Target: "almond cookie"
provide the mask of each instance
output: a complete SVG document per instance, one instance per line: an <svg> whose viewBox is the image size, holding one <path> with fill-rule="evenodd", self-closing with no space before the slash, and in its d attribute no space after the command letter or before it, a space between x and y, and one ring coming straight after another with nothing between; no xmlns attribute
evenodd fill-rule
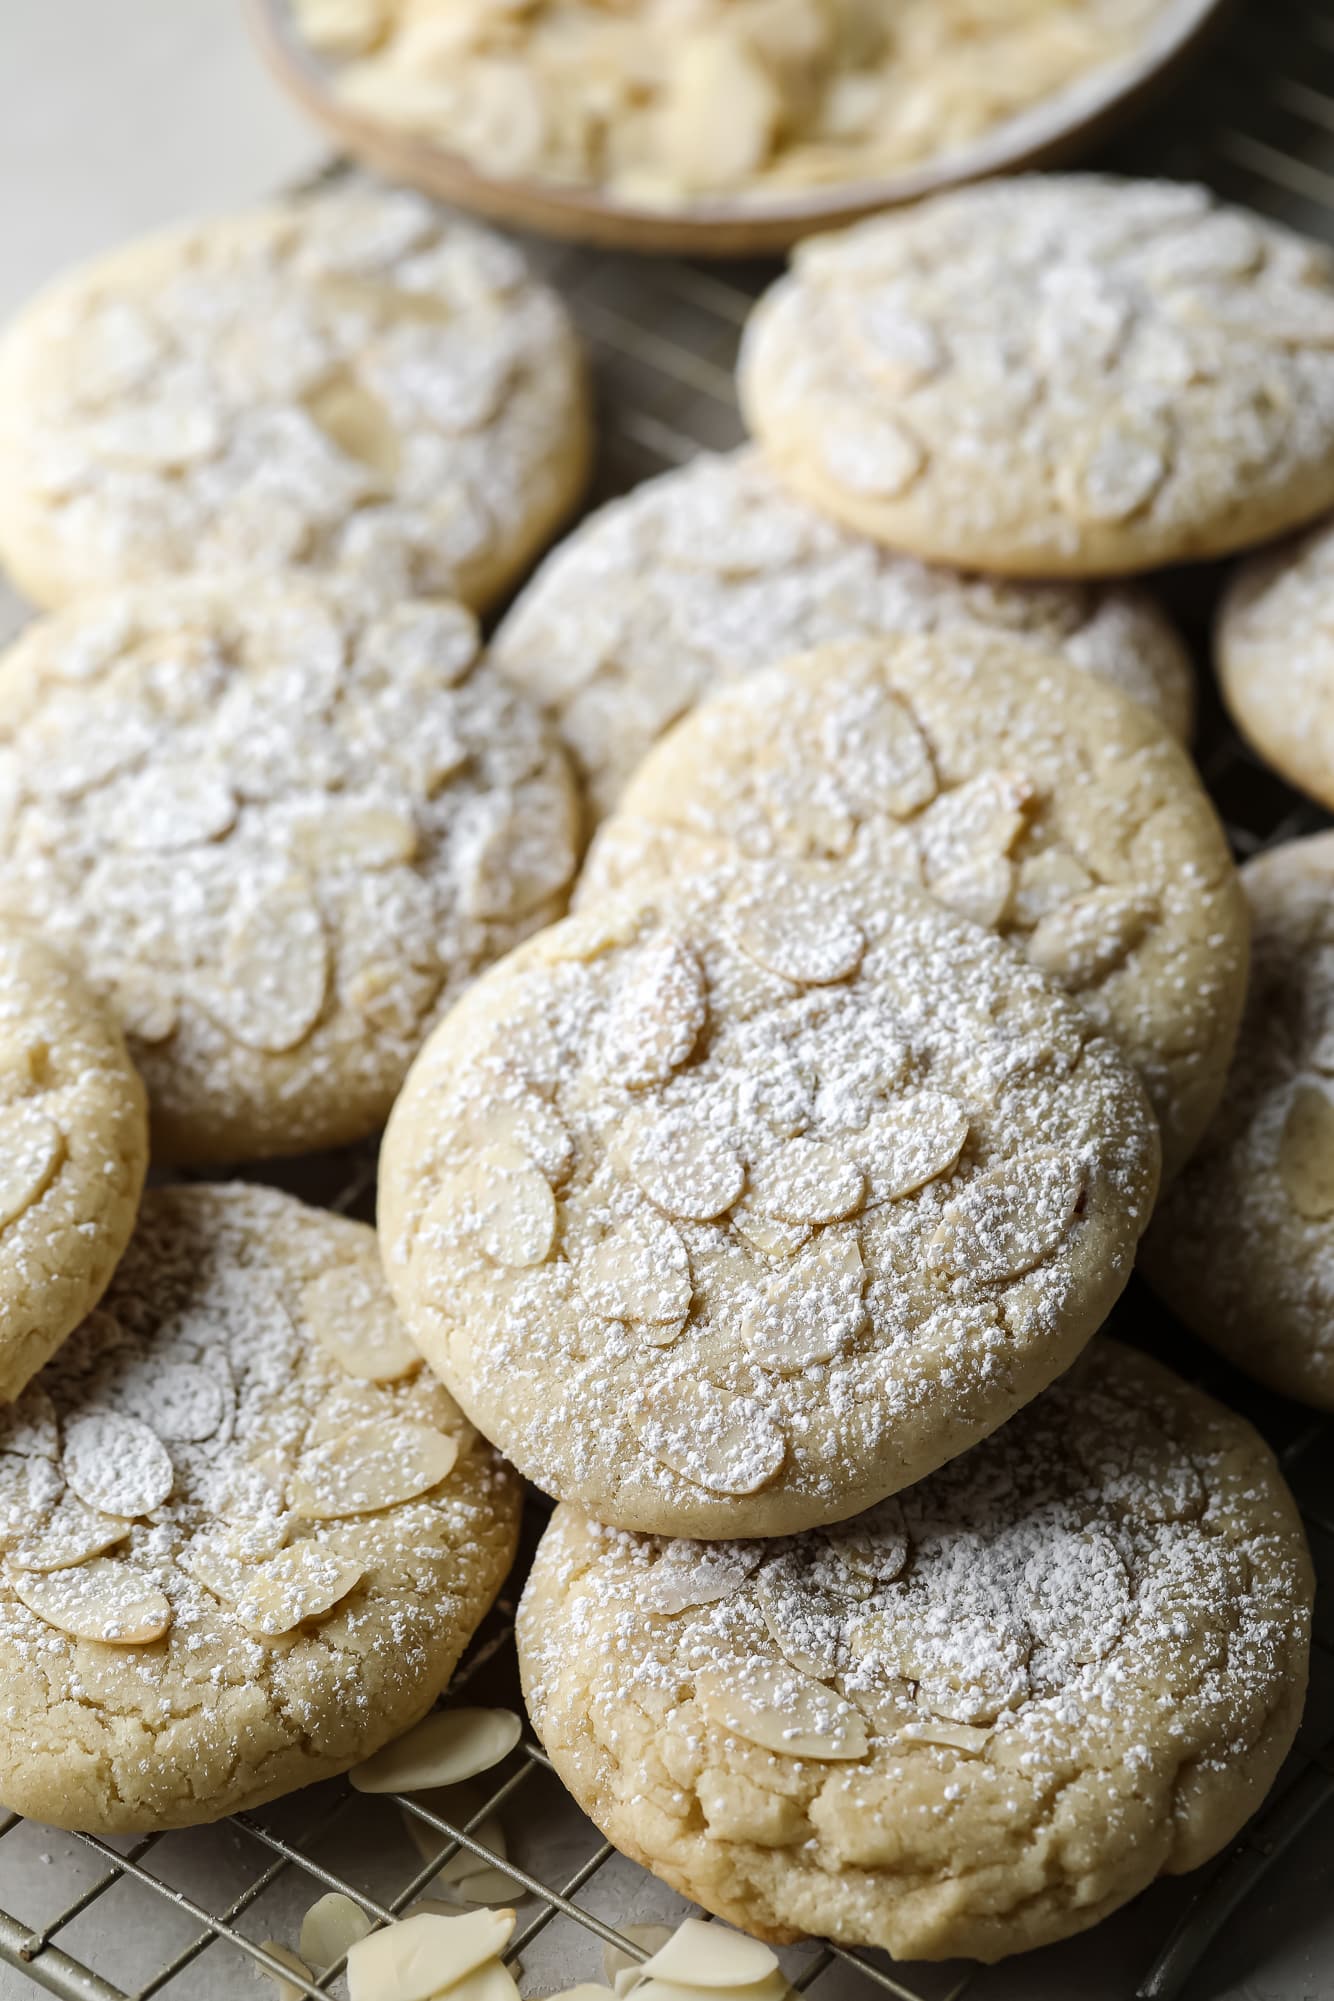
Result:
<svg viewBox="0 0 1334 2001"><path fill-rule="evenodd" d="M1246 1422L1131 1350L1099 1340L1078 1367L987 1442L859 1519L779 1542L658 1540L603 1528L574 1507L560 1507L541 1544L519 1611L518 1634L527 1706L560 1777L610 1841L706 1908L776 1943L809 1933L909 1959L995 1959L1085 1930L1163 1874L1195 1868L1232 1838L1268 1789L1295 1736L1305 1692L1313 1579L1299 1516L1271 1452Z"/></svg>
<svg viewBox="0 0 1334 2001"><path fill-rule="evenodd" d="M130 1237L147 1168L148 1142L144 1091L111 1015L60 957L32 937L0 928L0 1317L0 1406L14 1398L101 1296Z"/></svg>
<svg viewBox="0 0 1334 2001"><path fill-rule="evenodd" d="M680 722L648 756L595 840L578 890L581 904L631 882L660 879L737 854L813 861L837 884L853 869L921 883L964 915L1015 940L1044 973L1067 989L1140 1068L1163 1131L1165 1173L1176 1172L1217 1107L1245 994L1247 912L1223 831L1187 754L1142 706L1023 639L964 628L829 646L744 679Z"/></svg>
<svg viewBox="0 0 1334 2001"><path fill-rule="evenodd" d="M518 1536L519 1484L420 1365L381 1279L373 1231L269 1189L237 1185L153 1190L106 1298L0 1422L0 1803L42 1822L109 1834L210 1822L347 1768L416 1721L436 1698L507 1573Z"/></svg>
<svg viewBox="0 0 1334 2001"><path fill-rule="evenodd" d="M581 489L588 455L588 414L579 353L563 307L506 241L445 215L414 194L360 188L174 230L130 245L66 276L25 309L0 343L0 555L18 586L40 605L190 570L311 568L354 573L392 595L454 595L480 607L507 589L547 540Z"/></svg>
<svg viewBox="0 0 1334 2001"><path fill-rule="evenodd" d="M835 884L811 871L778 863L721 871L687 893L613 897L529 941L477 982L425 1045L391 1117L381 1157L380 1217L386 1269L410 1332L476 1424L539 1486L623 1526L671 1534L776 1534L840 1519L918 1478L996 1427L1070 1363L1119 1295L1157 1187L1158 1137L1138 1080L1083 1013L1007 947L913 889L892 882Z"/></svg>
<svg viewBox="0 0 1334 2001"><path fill-rule="evenodd" d="M1334 1411L1334 833L1281 845L1249 862L1240 872L1254 921L1254 961L1245 1014L1221 1107L1198 1152L1160 1209L1143 1249L1143 1269L1154 1289L1197 1334L1270 1388Z"/></svg>
<svg viewBox="0 0 1334 2001"><path fill-rule="evenodd" d="M925 558L1019 575L1107 576L1230 552L1308 520L1334 503L1334 254L1263 218L1221 205L1203 187L1089 176L1042 176L981 184L807 243L752 316L743 345L739 387L747 419L785 481L847 524Z"/></svg>
<svg viewBox="0 0 1334 2001"><path fill-rule="evenodd" d="M1190 736L1194 695L1191 663L1169 621L1147 594L1125 587L1099 590L1073 585L1010 584L926 567L847 531L785 491L753 450L724 457L705 455L604 507L555 550L496 631L491 653L496 664L553 714L599 814L611 811L637 763L672 722L720 686L808 647L839 639L980 624L1021 633L1145 703L1181 738Z"/></svg>
<svg viewBox="0 0 1334 2001"><path fill-rule="evenodd" d="M301 577L244 584L184 579L93 599L32 624L0 661L0 915L43 928L112 1001L149 1088L156 1153L197 1161L291 1153L344 1143L381 1124L428 1026L474 972L562 910L580 828L574 783L554 735L521 694L481 662L473 616L455 604L404 602L387 611L353 588Z"/></svg>
<svg viewBox="0 0 1334 2001"><path fill-rule="evenodd" d="M1263 553L1242 567L1225 595L1218 624L1216 656L1221 693L1238 728L1269 764L1328 808L1334 809L1334 523L1325 523L1302 539Z"/></svg>

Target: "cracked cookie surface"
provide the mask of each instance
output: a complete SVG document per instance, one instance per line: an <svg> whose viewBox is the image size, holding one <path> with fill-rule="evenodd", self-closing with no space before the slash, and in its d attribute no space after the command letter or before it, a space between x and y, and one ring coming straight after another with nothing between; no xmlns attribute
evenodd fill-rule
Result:
<svg viewBox="0 0 1334 2001"><path fill-rule="evenodd" d="M890 632L938 631L975 623L1022 635L1144 702L1182 739L1190 734L1194 694L1191 664L1170 622L1148 594L1132 588L1017 583L932 569L850 532L787 492L752 449L723 457L706 454L597 511L551 554L496 630L490 657L553 715L599 815L611 811L635 767L664 730L695 704L739 677L815 645Z"/></svg>
<svg viewBox="0 0 1334 2001"><path fill-rule="evenodd" d="M1188 755L1145 710L1057 657L1013 636L961 629L829 646L748 677L687 716L648 755L593 842L575 900L583 908L610 890L707 867L726 855L781 856L817 865L834 887L851 873L893 876L924 887L961 913L1011 939L1119 1043L1143 1076L1163 1132L1164 1173L1172 1175L1192 1150L1218 1103L1245 995L1247 910L1222 828Z"/></svg>
<svg viewBox="0 0 1334 2001"><path fill-rule="evenodd" d="M738 379L745 417L783 479L848 525L927 559L1021 575L1109 575L1226 553L1308 521L1334 503L1334 260L1327 248L1186 184L1053 175L985 182L801 246L790 271L760 302L746 328Z"/></svg>
<svg viewBox="0 0 1334 2001"><path fill-rule="evenodd" d="M520 1485L420 1364L383 1284L372 1230L258 1186L198 1186L150 1191L135 1234L103 1302L0 1420L0 1801L33 1819L87 1831L135 1832L211 1821L342 1770L372 1752L427 1711L501 1584L515 1551Z"/></svg>
<svg viewBox="0 0 1334 2001"><path fill-rule="evenodd" d="M1285 1394L1334 1411L1334 835L1324 834L1274 847L1245 864L1240 874L1254 918L1253 968L1243 1023L1222 1103L1194 1158L1163 1201L1142 1247L1143 1270L1151 1285L1193 1331L1254 1377Z"/></svg>
<svg viewBox="0 0 1334 2001"><path fill-rule="evenodd" d="M901 1959L997 1958L1084 1930L1164 1873L1195 1868L1229 1840L1262 1799L1295 1735L1305 1685L1313 1578L1298 1513L1269 1450L1247 1423L1140 1355L1103 1339L1065 1377L985 1443L863 1517L782 1541L702 1544L629 1535L562 1505L543 1538L519 1609L518 1638L528 1710L561 1779L616 1846L725 1919L777 1942L805 1933L884 1947Z"/></svg>
<svg viewBox="0 0 1334 2001"><path fill-rule="evenodd" d="M381 1154L379 1209L385 1267L412 1336L473 1419L535 1483L625 1526L675 1534L777 1533L839 1518L896 1490L985 1435L1067 1366L1120 1294L1157 1185L1158 1136L1138 1079L1081 1012L1005 946L905 885L831 885L796 866L766 865L699 879L679 901L664 893L610 898L529 941L474 985L428 1041L394 1109Z"/></svg>
<svg viewBox="0 0 1334 2001"><path fill-rule="evenodd" d="M1237 728L1277 772L1329 808L1334 808L1334 527L1326 522L1308 535L1253 557L1239 569L1224 596L1217 628L1215 655L1220 691Z"/></svg>
<svg viewBox="0 0 1334 2001"><path fill-rule="evenodd" d="M383 608L354 588L303 578L251 581L240 594L220 582L184 580L95 599L33 623L0 660L0 915L39 927L77 962L118 1013L150 1092L156 1151L179 1160L241 1159L338 1145L381 1124L428 1026L479 967L561 911L577 848L580 812L570 771L553 733L521 694L480 661L473 616L447 601Z"/></svg>
<svg viewBox="0 0 1334 2001"><path fill-rule="evenodd" d="M225 572L311 568L352 573L390 595L451 595L480 607L507 589L553 532L582 487L590 442L581 359L563 307L507 241L444 214L416 195L361 187L166 232L116 251L63 277L18 315L0 345L0 555L22 591L40 605L186 571Z"/></svg>
<svg viewBox="0 0 1334 2001"><path fill-rule="evenodd" d="M6 1401L13 1399L100 1297L130 1236L149 1160L145 1093L109 1012L63 959L37 939L0 926L0 1302L0 1426Z"/></svg>

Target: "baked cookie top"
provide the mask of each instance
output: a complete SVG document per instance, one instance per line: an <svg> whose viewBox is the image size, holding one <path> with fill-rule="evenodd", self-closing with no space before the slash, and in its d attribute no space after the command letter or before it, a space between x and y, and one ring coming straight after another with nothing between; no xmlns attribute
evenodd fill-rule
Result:
<svg viewBox="0 0 1334 2001"><path fill-rule="evenodd" d="M1327 806L1334 809L1334 526L1327 522L1305 536L1254 557L1239 569L1222 601L1216 636L1216 662L1221 693L1239 730L1283 776Z"/></svg>
<svg viewBox="0 0 1334 2001"><path fill-rule="evenodd" d="M1050 175L981 183L806 244L754 312L744 340L739 387L748 422L786 481L848 524L929 559L1023 575L1104 575L1225 553L1306 521L1334 503L1334 259L1328 249L1186 184Z"/></svg>
<svg viewBox="0 0 1334 2001"><path fill-rule="evenodd" d="M841 1518L917 1478L994 1428L1071 1362L1120 1292L1156 1190L1158 1137L1138 1080L1084 1014L1006 947L907 886L838 884L792 866L769 865L699 880L676 902L669 893L611 898L529 941L471 988L426 1044L394 1109L382 1148L379 1211L386 1270L411 1334L478 1426L539 1486L621 1525L671 1534L773 1534Z"/></svg>
<svg viewBox="0 0 1334 2001"><path fill-rule="evenodd" d="M5 1403L14 1397L98 1300L130 1236L149 1159L145 1095L110 1013L57 954L32 937L0 927L0 1297L0 1425Z"/></svg>
<svg viewBox="0 0 1334 2001"><path fill-rule="evenodd" d="M614 1844L722 1917L779 1942L805 1932L886 1948L900 1959L998 1958L1087 1928L1164 1872L1194 1868L1230 1839L1263 1797L1295 1735L1304 1693L1313 1580L1300 1521L1271 1453L1248 1424L1146 1359L1103 1339L1066 1377L983 1444L862 1518L793 1539L700 1544L627 1535L562 1506L542 1541L518 1614L520 1655L529 1712L561 1778Z"/></svg>
<svg viewBox="0 0 1334 2001"><path fill-rule="evenodd" d="M1143 1249L1144 1271L1154 1288L1193 1330L1251 1375L1289 1395L1334 1411L1334 833L1278 845L1247 863L1241 872L1253 919L1253 966L1244 1019L1221 1106L1195 1157L1162 1204Z"/></svg>
<svg viewBox="0 0 1334 2001"><path fill-rule="evenodd" d="M479 661L476 623L459 605L405 602L387 610L353 589L295 577L244 586L189 579L95 599L32 624L0 660L0 916L39 926L79 962L119 1015L150 1090L156 1148L178 1159L227 1159L308 1150L360 1137L380 1124L430 1023L478 967L560 912L576 855L580 809L555 736L521 694Z"/></svg>
<svg viewBox="0 0 1334 2001"><path fill-rule="evenodd" d="M696 703L738 677L812 646L847 638L979 624L1023 634L1152 708L1176 735L1189 737L1194 699L1192 668L1181 641L1151 596L1132 588L1016 583L930 568L847 531L779 485L757 452L746 450L727 456L704 455L599 510L552 553L495 632L492 659L554 715L599 815L612 810L638 762L667 727Z"/></svg>
<svg viewBox="0 0 1334 2001"><path fill-rule="evenodd" d="M0 1652L6 1696L0 1715L0 1801L41 1821L93 1831L137 1831L210 1821L348 1767L417 1719L432 1703L507 1572L516 1540L520 1486L420 1365L383 1284L372 1230L257 1186L198 1186L150 1191L136 1233L103 1302L0 1422Z"/></svg>
<svg viewBox="0 0 1334 2001"><path fill-rule="evenodd" d="M1223 831L1188 755L1145 709L1051 653L1010 635L961 629L828 646L744 679L684 719L651 751L594 841L577 895L582 905L615 888L710 865L722 855L777 856L815 863L834 884L854 870L918 882L963 914L1013 940L1124 1049L1143 1076L1164 1134L1164 1171L1172 1174L1193 1148L1218 1102L1245 994L1247 912Z"/></svg>
<svg viewBox="0 0 1334 2001"><path fill-rule="evenodd" d="M189 570L330 569L353 573L394 595L453 595L479 607L506 589L548 537L583 482L589 426L579 353L563 307L507 241L442 213L414 194L361 187L175 229L120 249L63 277L22 311L0 343L0 554L22 590L41 604Z"/></svg>

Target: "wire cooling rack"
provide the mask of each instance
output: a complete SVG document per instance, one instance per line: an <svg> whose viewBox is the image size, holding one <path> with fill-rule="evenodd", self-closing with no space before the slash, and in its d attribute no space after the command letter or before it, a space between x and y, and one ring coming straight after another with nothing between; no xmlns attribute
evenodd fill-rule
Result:
<svg viewBox="0 0 1334 2001"><path fill-rule="evenodd" d="M511 1949L525 1993L540 1995L581 1978L601 1978L604 1946L643 1958L623 1931L645 1921L677 1922L688 1907L607 1845L565 1795L537 1744L525 1741L489 1779L490 1795L460 1824L415 1803L360 1796L338 1781L208 1829L115 1842L59 1833L0 1813L0 1997L27 1995L29 1981L69 2001L232 2001L257 1994L255 1972L283 1978L297 1995L342 1993L341 1967L307 1983L264 1952L266 1937L295 1946L304 1910L325 1890L341 1889L380 1924L409 1909L460 1847L486 1854L480 1833L496 1813L506 1828L518 1921ZM1116 1312L1117 1333L1166 1353L1184 1373L1247 1412L1274 1443L1300 1501L1325 1589L1318 1604L1312 1692L1302 1739L1268 1806L1210 1872L1158 1884L1090 1935L993 1968L896 1966L883 1957L809 1944L782 1955L793 1984L817 2001L1038 2001L1321 2001L1334 1996L1334 1805L1334 1623L1323 1600L1334 1580L1334 1428L1233 1375L1174 1326L1135 1285ZM651 262L535 243L533 259L568 298L595 360L603 441L597 497L620 491L703 448L727 449L742 437L730 379L739 329L767 269ZM1238 9L1202 64L1107 161L1109 165L1209 180L1224 194L1334 240L1334 3L1258 2ZM1322 816L1257 763L1230 732L1207 691L1197 748L1205 777L1241 855L1321 826ZM511 1642L513 1600L501 1599L453 1681L474 1702L520 1704ZM375 1157L364 1150L288 1169L286 1180L307 1198L369 1217ZM1200 571L1166 580L1174 610L1202 647L1216 580ZM407 1814L425 1831L428 1860L406 1833ZM525 1532L530 1547L543 1518L536 1500Z"/></svg>

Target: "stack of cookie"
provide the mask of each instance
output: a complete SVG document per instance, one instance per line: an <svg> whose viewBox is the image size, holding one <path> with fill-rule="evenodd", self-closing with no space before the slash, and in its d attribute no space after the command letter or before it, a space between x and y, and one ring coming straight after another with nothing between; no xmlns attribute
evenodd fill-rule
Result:
<svg viewBox="0 0 1334 2001"><path fill-rule="evenodd" d="M1153 1267L1233 1349L1314 1334L1334 1200L1321 967L1280 1047L1268 999L1322 922L1325 857L1300 868L1248 1019L1244 1087L1227 1084L1247 983L1247 900L1188 752L1190 669L1170 625L1126 573L1234 548L1334 506L1334 269L1298 239L1175 186L1055 179L992 185L810 245L754 315L741 372L757 448L685 469L594 518L539 573L483 650L474 614L511 584L575 494L588 450L579 362L562 311L506 246L403 195L341 194L141 245L56 288L0 344L0 553L50 613L0 659L0 991L10 1163L0 1183L0 1801L57 1823L119 1832L205 1820L354 1763L429 1707L507 1570L523 1474L559 1502L524 1597L519 1640L530 1711L560 1773L618 1845L745 1930L989 1958L1071 1933L1232 1836L1291 1746L1303 1696L1312 1581L1298 1516L1270 1454L1244 1422L1098 1332L1125 1287L1160 1189ZM255 1185L142 1190L147 1153L188 1166L309 1154L371 1135L383 1121L380 1267L370 1231ZM1304 557L1230 614L1247 685ZM1265 1196L1222 1257L1231 1188Z"/></svg>

